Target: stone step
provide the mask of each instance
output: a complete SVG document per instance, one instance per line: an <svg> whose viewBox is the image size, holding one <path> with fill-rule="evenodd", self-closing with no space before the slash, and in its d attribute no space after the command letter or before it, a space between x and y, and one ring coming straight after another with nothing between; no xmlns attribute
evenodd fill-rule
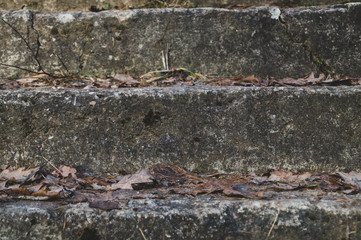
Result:
<svg viewBox="0 0 361 240"><path fill-rule="evenodd" d="M42 202L0 202L0 235L2 240L25 239L92 239L96 240L123 239L170 239L174 240L183 239L247 239L254 240L265 239L294 240L315 239L325 240L334 239L360 239L361 217L360 196L352 196L346 197L335 194L329 194L328 198L320 199L316 197L272 200L223 199L203 197L193 199L189 198L156 200L148 199L135 199L120 204L122 209L118 210L105 211L88 207L88 203L64 205L60 203Z"/></svg>
<svg viewBox="0 0 361 240"><path fill-rule="evenodd" d="M176 1L172 0L155 1L149 0L75 0L71 1L51 0L29 0L25 1L17 0L12 1L4 0L0 0L0 9L7 10L16 10L25 9L39 11L89 11L92 6L92 10L112 10L116 9L139 8L166 7L225 7L234 5L249 6L261 6L266 4L284 6L302 6L321 5L354 2L358 1L344 0L300 0L296 1L292 0L191 0L180 0Z"/></svg>
<svg viewBox="0 0 361 240"><path fill-rule="evenodd" d="M9 165L33 167L41 165L47 159L56 165L61 164L76 166L97 173L130 173L157 163L175 164L197 172L264 172L271 169L306 171L361 171L360 113L361 87L266 88L252 87L170 87L157 88L106 90L30 90L0 91L0 169ZM0 77L23 76L29 72L20 69L38 71L40 65L51 73L63 72L67 74L110 75L121 73L139 74L163 68L162 51L168 53L171 67L183 67L218 76L255 74L262 77L302 77L312 72L332 75L361 77L360 26L361 3L352 3L338 6L286 9L271 7L261 7L244 10L232 10L207 8L187 9L142 9L121 11L45 13L26 11L0 11L0 54L1 60ZM358 230L361 226L360 194L353 195L291 191L277 194L270 200L228 198L215 195L193 197L170 196L166 199L133 199L119 202L119 209L107 211L89 207L88 203L66 204L62 202L14 201L0 193L0 239L258 239L360 239Z"/></svg>
<svg viewBox="0 0 361 240"><path fill-rule="evenodd" d="M123 172L131 173L141 168L149 167L157 163L166 163L178 165L199 172L264 172L270 169L280 169L306 171L361 171L361 144L360 139L361 127L359 123L361 96L361 87L260 88L262 87L165 87L157 88L107 90L32 90L0 91L0 167L4 169L7 165L18 166L40 166L44 161L43 156L56 164L79 166L86 170L101 173Z"/></svg>
<svg viewBox="0 0 361 240"><path fill-rule="evenodd" d="M112 75L116 73L140 74L163 68L162 52L169 57L169 67L182 67L196 70L203 74L223 76L235 76L239 74L246 76L254 74L261 77L303 77L313 72L323 72L327 75L336 76L351 76L356 77L361 75L360 27L359 22L361 11L361 3L348 3L350 4L323 7L299 8L282 10L276 7L261 7L244 10L233 10L206 8L186 9L141 9L121 11L81 12L33 13L27 10L17 11L0 11L0 30L2 34L0 40L0 52L1 60L0 77L21 76L28 74L22 68L34 71L39 70L39 64L48 72L57 73L89 75Z"/></svg>

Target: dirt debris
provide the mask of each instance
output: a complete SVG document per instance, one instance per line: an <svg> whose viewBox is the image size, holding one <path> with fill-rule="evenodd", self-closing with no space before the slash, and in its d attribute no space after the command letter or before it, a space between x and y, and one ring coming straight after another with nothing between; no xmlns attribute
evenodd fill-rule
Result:
<svg viewBox="0 0 361 240"><path fill-rule="evenodd" d="M112 175L98 176L93 174L78 172L74 167L62 165L55 169L44 169L44 165L38 168L27 169L23 167L15 169L10 167L0 172L0 200L5 201L17 199L62 201L68 203L89 202L90 206L104 210L119 209L130 199L166 199L175 196L196 196L213 195L231 198L264 199L269 200L275 199L279 196L295 191L299 194L312 192L319 198L328 193L333 192L347 195L357 194L361 191L360 186L361 173L355 172L345 173L341 172L331 173L323 173L309 172L299 173L292 171L275 170L261 175L251 174L197 174L189 172L180 167L164 164L157 164L148 170L143 168L133 174L123 176L119 175Z"/></svg>

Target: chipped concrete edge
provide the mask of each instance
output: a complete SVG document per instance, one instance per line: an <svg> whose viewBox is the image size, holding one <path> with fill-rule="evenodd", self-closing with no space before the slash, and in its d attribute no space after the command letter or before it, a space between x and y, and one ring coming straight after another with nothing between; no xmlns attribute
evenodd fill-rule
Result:
<svg viewBox="0 0 361 240"><path fill-rule="evenodd" d="M160 235L164 239L221 239L225 237L232 239L246 238L251 239L264 239L269 235L274 238L283 240L290 239L303 239L310 238L325 239L357 236L360 226L361 209L351 204L335 200L323 200L313 201L301 199L275 200L224 200L204 198L192 199L165 199L161 200L143 199L120 202L121 210L104 211L88 207L88 203L81 203L73 205L63 205L55 203L27 202L16 202L0 203L0 233L3 240L18 239L72 239L76 238L85 239L91 235L92 239L142 239L142 235L148 239L158 239ZM358 201L356 197L352 201Z"/></svg>

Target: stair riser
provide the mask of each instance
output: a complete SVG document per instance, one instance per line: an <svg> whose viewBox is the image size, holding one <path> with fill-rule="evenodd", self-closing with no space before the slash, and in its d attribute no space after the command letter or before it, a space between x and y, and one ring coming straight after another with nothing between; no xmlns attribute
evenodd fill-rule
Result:
<svg viewBox="0 0 361 240"><path fill-rule="evenodd" d="M2 142L0 149L1 163L4 169L5 165L35 166L44 161L43 156L52 162L82 167L87 170L97 172L131 172L160 162L175 164L193 170L205 172L264 171L271 169L314 170L312 171L361 170L360 156L361 152L361 127L359 123L361 95L361 89L348 87L332 88L270 88L205 87L201 88L158 88L106 91L80 91L76 90L62 91L35 91L18 90L14 92L0 91L0 138Z"/></svg>
<svg viewBox="0 0 361 240"><path fill-rule="evenodd" d="M247 76L253 74L263 77L303 77L312 72L323 72L333 75L361 76L361 54L359 40L361 33L359 22L361 11L361 4L349 4L336 7L282 10L282 15L279 9L263 7L246 10L205 9L152 9L117 11L94 13L33 13L26 11L11 12L1 11L0 16L10 24L29 41L30 48L36 53L38 39L41 45L37 58L47 72L62 72L69 74L111 75L117 73L139 74L158 69L163 69L162 52L169 50L169 67L183 67L197 70L204 74L215 74L219 76L242 75ZM0 54L2 63L19 67L28 68L36 71L38 67L31 53L17 33L4 23L0 21L0 30L3 34L0 39ZM19 76L27 73L18 69L0 66L0 77Z"/></svg>

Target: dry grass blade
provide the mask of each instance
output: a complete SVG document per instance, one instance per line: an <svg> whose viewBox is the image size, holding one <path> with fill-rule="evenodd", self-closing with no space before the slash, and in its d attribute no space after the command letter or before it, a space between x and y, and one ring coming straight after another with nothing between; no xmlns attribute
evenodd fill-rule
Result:
<svg viewBox="0 0 361 240"><path fill-rule="evenodd" d="M131 217L135 223L137 228L142 236L143 240L147 240L147 239L144 234L141 228L139 223L138 222L135 218L136 217L131 216Z"/></svg>
<svg viewBox="0 0 361 240"><path fill-rule="evenodd" d="M179 68L175 70L179 70L183 71L188 72L191 77L198 78L201 80L206 81L208 81L208 78L203 75L202 74L191 71L185 68Z"/></svg>
<svg viewBox="0 0 361 240"><path fill-rule="evenodd" d="M279 207L277 210L277 213L270 229L267 235L266 240L268 240L272 232L275 225L278 220L279 215L280 211Z"/></svg>
<svg viewBox="0 0 361 240"><path fill-rule="evenodd" d="M148 80L146 80L146 83L151 83L155 81L161 80L166 78L169 77L169 74L165 74L165 75L157 77L152 78Z"/></svg>
<svg viewBox="0 0 361 240"><path fill-rule="evenodd" d="M42 158L48 162L46 163L49 163L58 173L62 174L62 172L54 165L47 159L44 157Z"/></svg>

